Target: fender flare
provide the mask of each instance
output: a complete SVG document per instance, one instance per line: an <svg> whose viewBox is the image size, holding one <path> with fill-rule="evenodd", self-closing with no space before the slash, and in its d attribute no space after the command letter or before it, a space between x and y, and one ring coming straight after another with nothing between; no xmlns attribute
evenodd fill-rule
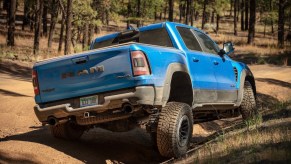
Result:
<svg viewBox="0 0 291 164"><path fill-rule="evenodd" d="M249 70L245 69L244 68L241 72L240 80L240 84L238 92L238 96L237 101L235 105L235 106L239 107L243 99L244 84L246 79L248 78L246 77L250 77L254 78L252 74ZM256 96L255 84L254 82L253 84L251 84L253 88L254 93Z"/></svg>
<svg viewBox="0 0 291 164"><path fill-rule="evenodd" d="M163 87L158 91L160 95L160 99L161 101L160 103L156 102L154 103L157 104L162 105L164 107L166 104L169 98L170 94L171 87L171 83L172 77L175 72L184 72L188 74L189 71L188 70L185 64L179 63L172 63L168 65L167 70L165 77L165 79ZM190 78L191 80L191 76L189 76Z"/></svg>

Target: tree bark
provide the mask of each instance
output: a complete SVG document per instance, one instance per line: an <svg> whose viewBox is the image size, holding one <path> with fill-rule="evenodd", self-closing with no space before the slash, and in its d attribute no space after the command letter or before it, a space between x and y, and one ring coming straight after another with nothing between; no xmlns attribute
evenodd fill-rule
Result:
<svg viewBox="0 0 291 164"><path fill-rule="evenodd" d="M29 7L28 0L24 0L24 13L23 18L22 29L23 31L25 29L25 25L26 27L29 23L29 20L28 15Z"/></svg>
<svg viewBox="0 0 291 164"><path fill-rule="evenodd" d="M243 29L248 30L249 24L249 0L245 0L245 28Z"/></svg>
<svg viewBox="0 0 291 164"><path fill-rule="evenodd" d="M15 26L15 21L16 5L16 0L11 0L9 4L8 5L8 29L7 42L7 46L15 46L14 38Z"/></svg>
<svg viewBox="0 0 291 164"><path fill-rule="evenodd" d="M215 11L212 11L211 15L212 13L211 18L211 23L213 24L214 23Z"/></svg>
<svg viewBox="0 0 291 164"><path fill-rule="evenodd" d="M188 24L191 16L190 10L191 6L191 0L187 0L186 9L186 15L185 24L189 25Z"/></svg>
<svg viewBox="0 0 291 164"><path fill-rule="evenodd" d="M164 14L164 19L166 19L167 12L168 8L168 1L165 1Z"/></svg>
<svg viewBox="0 0 291 164"><path fill-rule="evenodd" d="M63 41L64 37L63 34L64 36L65 25L66 21L65 23L65 14L66 13L62 12L62 16L61 25L60 34L59 41L58 52L61 52L62 50Z"/></svg>
<svg viewBox="0 0 291 164"><path fill-rule="evenodd" d="M232 16L233 8L233 4L234 0L230 0L230 16Z"/></svg>
<svg viewBox="0 0 291 164"><path fill-rule="evenodd" d="M278 15L278 48L284 48L284 31L285 19L284 17L286 0L279 0L278 6L279 4Z"/></svg>
<svg viewBox="0 0 291 164"><path fill-rule="evenodd" d="M83 31L83 40L82 44L83 42L82 47L84 51L86 47L87 47L88 37L89 26L88 21L86 21Z"/></svg>
<svg viewBox="0 0 291 164"><path fill-rule="evenodd" d="M241 0L241 9L240 7L241 13L241 31L244 31L245 30L244 19L245 4L244 0Z"/></svg>
<svg viewBox="0 0 291 164"><path fill-rule="evenodd" d="M59 7L57 1L59 0L52 0L51 3L51 20L49 32L48 43L48 49L50 49L52 45L53 35L54 37L55 26L57 22L58 18L58 13Z"/></svg>
<svg viewBox="0 0 291 164"><path fill-rule="evenodd" d="M218 34L219 28L220 15L218 14L217 13L216 20L216 34Z"/></svg>
<svg viewBox="0 0 291 164"><path fill-rule="evenodd" d="M234 35L237 36L237 11L238 7L237 3L238 5L238 0L234 0L234 6L233 4L234 8L234 18L233 16L234 20Z"/></svg>
<svg viewBox="0 0 291 164"><path fill-rule="evenodd" d="M192 1L191 7L191 11L190 9L191 13L191 18L190 16L191 26L195 25L194 24L194 11L195 13L194 8L192 4L194 3Z"/></svg>
<svg viewBox="0 0 291 164"><path fill-rule="evenodd" d="M174 5L174 0L169 0L169 13L168 17L169 21L171 21L172 23L173 19Z"/></svg>
<svg viewBox="0 0 291 164"><path fill-rule="evenodd" d="M47 25L47 21L48 7L48 1L47 0L43 0L42 4L43 2L43 12L42 16L43 30L42 34L46 37L47 37L48 26Z"/></svg>
<svg viewBox="0 0 291 164"><path fill-rule="evenodd" d="M256 14L256 0L250 0L250 17L249 22L248 37L248 44L253 44L254 40L255 32Z"/></svg>
<svg viewBox="0 0 291 164"><path fill-rule="evenodd" d="M140 27L140 23L141 11L141 0L137 0L137 19L138 17L137 23L137 27Z"/></svg>
<svg viewBox="0 0 291 164"><path fill-rule="evenodd" d="M129 29L130 24L130 20L129 19L131 15L131 1L129 0L127 6L127 29Z"/></svg>
<svg viewBox="0 0 291 164"><path fill-rule="evenodd" d="M274 25L273 16L271 19L271 31L273 35L274 33ZM270 3L269 2L270 7L269 5L270 9L270 12L274 11L273 10L273 5L271 0L269 1Z"/></svg>
<svg viewBox="0 0 291 164"><path fill-rule="evenodd" d="M35 25L34 30L35 28L34 41L34 46L33 51L35 55L38 55L39 49L39 43L41 31L41 22L42 24L41 20L43 9L43 1L41 0L36 0L36 6L35 21Z"/></svg>
<svg viewBox="0 0 291 164"><path fill-rule="evenodd" d="M72 0L67 0L67 8L66 19L67 17L66 22L66 32L65 47L64 54L67 55L70 53L71 53L71 31L72 15Z"/></svg>
<svg viewBox="0 0 291 164"><path fill-rule="evenodd" d="M89 26L89 34L88 38L87 45L90 45L93 39L94 31L94 26L95 25L91 24Z"/></svg>
<svg viewBox="0 0 291 164"><path fill-rule="evenodd" d="M182 7L182 0L180 0L179 5L179 21L181 24L182 20L182 10L183 12Z"/></svg>
<svg viewBox="0 0 291 164"><path fill-rule="evenodd" d="M204 0L203 7L202 21L202 28L203 30L206 22L206 5L208 4L208 0Z"/></svg>

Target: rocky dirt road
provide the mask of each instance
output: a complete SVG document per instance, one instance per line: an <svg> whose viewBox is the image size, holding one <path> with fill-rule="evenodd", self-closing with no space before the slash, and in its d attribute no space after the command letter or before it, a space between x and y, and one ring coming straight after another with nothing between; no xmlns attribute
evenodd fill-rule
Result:
<svg viewBox="0 0 291 164"><path fill-rule="evenodd" d="M41 126L34 114L33 109L34 103L32 86L30 76L30 71L31 64L7 62L0 64L0 163L14 163L18 162L33 163L112 163L116 162L131 163L157 163L166 160L159 156L157 152L152 147L152 143L149 136L145 131L138 129L125 133L114 133L100 129L91 130L85 133L80 141L71 142L53 138L50 134L47 126ZM250 66L257 79L257 88L263 101L276 100L284 100L291 99L291 68L286 68L264 65ZM229 125L234 121L241 121L240 117L235 118L211 121L194 125L194 131L193 138L202 137L206 137L221 128Z"/></svg>

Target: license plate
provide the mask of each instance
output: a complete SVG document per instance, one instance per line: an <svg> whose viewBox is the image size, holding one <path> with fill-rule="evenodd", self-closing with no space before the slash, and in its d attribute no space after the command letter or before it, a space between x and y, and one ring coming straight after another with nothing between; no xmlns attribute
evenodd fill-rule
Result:
<svg viewBox="0 0 291 164"><path fill-rule="evenodd" d="M85 97L80 98L80 107L91 106L99 104L98 103L98 97L96 94L95 96L91 96Z"/></svg>

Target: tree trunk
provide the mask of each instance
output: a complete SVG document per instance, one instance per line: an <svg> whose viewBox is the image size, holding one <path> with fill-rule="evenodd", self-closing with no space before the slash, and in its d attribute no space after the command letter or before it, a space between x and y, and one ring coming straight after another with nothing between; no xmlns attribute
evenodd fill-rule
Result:
<svg viewBox="0 0 291 164"><path fill-rule="evenodd" d="M55 29L55 26L57 22L58 18L57 19L58 15L58 11L59 9L57 1L59 0L52 0L51 3L51 20L49 32L48 43L48 49L50 49L52 45L52 42Z"/></svg>
<svg viewBox="0 0 291 164"><path fill-rule="evenodd" d="M265 18L264 23L264 30L263 34L264 32L264 38L266 34L266 28L267 20Z"/></svg>
<svg viewBox="0 0 291 164"><path fill-rule="evenodd" d="M233 1L235 0L230 0L230 18L232 16L233 8Z"/></svg>
<svg viewBox="0 0 291 164"><path fill-rule="evenodd" d="M256 14L256 0L250 0L250 17L249 22L248 37L248 44L253 44L254 40L255 32Z"/></svg>
<svg viewBox="0 0 291 164"><path fill-rule="evenodd" d="M47 0L43 0L42 4L43 3L44 3L43 6L42 23L43 21L43 30L42 34L46 37L47 37L47 30L48 32L47 28L48 30L47 21L48 7L48 1Z"/></svg>
<svg viewBox="0 0 291 164"><path fill-rule="evenodd" d="M244 31L245 30L244 19L245 4L244 0L241 0L241 9L240 7L241 13L241 31Z"/></svg>
<svg viewBox="0 0 291 164"><path fill-rule="evenodd" d="M66 18L67 16L66 23L66 32L65 47L64 54L67 55L70 53L71 53L71 30L72 14L72 0L67 0L67 9Z"/></svg>
<svg viewBox="0 0 291 164"><path fill-rule="evenodd" d="M129 19L131 15L131 1L129 0L127 6L127 20L128 18L127 23L127 29L129 29L130 24L130 20Z"/></svg>
<svg viewBox="0 0 291 164"><path fill-rule="evenodd" d="M164 19L166 19L167 12L168 8L168 1L165 1L164 14Z"/></svg>
<svg viewBox="0 0 291 164"><path fill-rule="evenodd" d="M186 9L186 15L185 24L189 25L188 24L190 19L191 13L190 12L191 4L191 0L187 0Z"/></svg>
<svg viewBox="0 0 291 164"><path fill-rule="evenodd" d="M211 18L211 23L213 24L214 23L215 11L212 11L211 15L212 13Z"/></svg>
<svg viewBox="0 0 291 164"><path fill-rule="evenodd" d="M216 20L216 34L218 34L219 28L220 15L218 14L217 13Z"/></svg>
<svg viewBox="0 0 291 164"><path fill-rule="evenodd" d="M34 41L34 46L33 51L35 55L38 55L39 49L39 43L41 31L41 22L42 24L41 20L43 9L43 1L41 0L36 0L36 6L35 21L35 25L34 30L35 28Z"/></svg>
<svg viewBox="0 0 291 164"><path fill-rule="evenodd" d="M204 0L203 7L202 21L202 28L203 30L206 22L206 5L208 4L208 0Z"/></svg>
<svg viewBox="0 0 291 164"><path fill-rule="evenodd" d="M191 20L190 18L191 24L192 27L194 24L194 11L195 13L194 8L191 4L191 18L190 16Z"/></svg>
<svg viewBox="0 0 291 164"><path fill-rule="evenodd" d="M9 13L10 4L11 3L9 2L13 0L4 0L3 5L3 10L4 10L8 11L6 12ZM16 8L16 7L15 6L15 8Z"/></svg>
<svg viewBox="0 0 291 164"><path fill-rule="evenodd" d="M88 37L89 26L88 21L86 21L83 31L83 38L82 47L84 51L86 47L87 47Z"/></svg>
<svg viewBox="0 0 291 164"><path fill-rule="evenodd" d="M58 52L61 52L62 50L63 41L64 37L63 34L64 36L65 22L66 24L65 19L65 14L66 13L62 12L62 18L61 23L60 36L59 41Z"/></svg>
<svg viewBox="0 0 291 164"><path fill-rule="evenodd" d="M141 11L141 0L137 0L137 15L136 15L138 20L137 21L137 27L140 27L140 23Z"/></svg>
<svg viewBox="0 0 291 164"><path fill-rule="evenodd" d="M273 16L271 19L271 31L273 35L274 33L274 27ZM270 7L269 5L270 9L270 12L274 11L273 10L273 5L271 0L269 1L270 3L269 2Z"/></svg>
<svg viewBox="0 0 291 164"><path fill-rule="evenodd" d="M238 5L238 0L234 0L234 6L233 4L234 8L234 18L233 16L234 20L234 35L237 36L237 11L238 7L237 3Z"/></svg>
<svg viewBox="0 0 291 164"><path fill-rule="evenodd" d="M108 27L109 23L109 10L106 10L105 14L106 12L106 24Z"/></svg>
<svg viewBox="0 0 291 164"><path fill-rule="evenodd" d="M154 18L155 22L157 19L157 6L155 5Z"/></svg>
<svg viewBox="0 0 291 164"><path fill-rule="evenodd" d="M29 23L29 20L28 15L29 7L28 0L24 0L24 13L23 18L22 29L23 31L25 29L25 25L26 27Z"/></svg>
<svg viewBox="0 0 291 164"><path fill-rule="evenodd" d="M8 29L7 42L7 46L15 46L14 38L15 26L15 21L16 5L16 0L11 0L10 3L9 2L7 9L8 7L8 15L7 13L8 19Z"/></svg>
<svg viewBox="0 0 291 164"><path fill-rule="evenodd" d="M245 28L243 29L248 30L249 24L249 0L245 0Z"/></svg>
<svg viewBox="0 0 291 164"><path fill-rule="evenodd" d="M181 24L182 20L182 0L180 0L179 5L179 21Z"/></svg>
<svg viewBox="0 0 291 164"><path fill-rule="evenodd" d="M90 45L93 39L94 33L94 26L95 25L91 24L89 26L89 34L88 38L87 45Z"/></svg>
<svg viewBox="0 0 291 164"><path fill-rule="evenodd" d="M174 0L169 0L169 16L168 14L169 21L171 21L172 23L173 19L174 5Z"/></svg>
<svg viewBox="0 0 291 164"><path fill-rule="evenodd" d="M162 11L160 11L159 21L160 20L162 20Z"/></svg>
<svg viewBox="0 0 291 164"><path fill-rule="evenodd" d="M277 5L279 5L278 14L278 47L280 48L284 48L284 30L285 20L284 16L286 4L286 0L279 0L279 4Z"/></svg>

